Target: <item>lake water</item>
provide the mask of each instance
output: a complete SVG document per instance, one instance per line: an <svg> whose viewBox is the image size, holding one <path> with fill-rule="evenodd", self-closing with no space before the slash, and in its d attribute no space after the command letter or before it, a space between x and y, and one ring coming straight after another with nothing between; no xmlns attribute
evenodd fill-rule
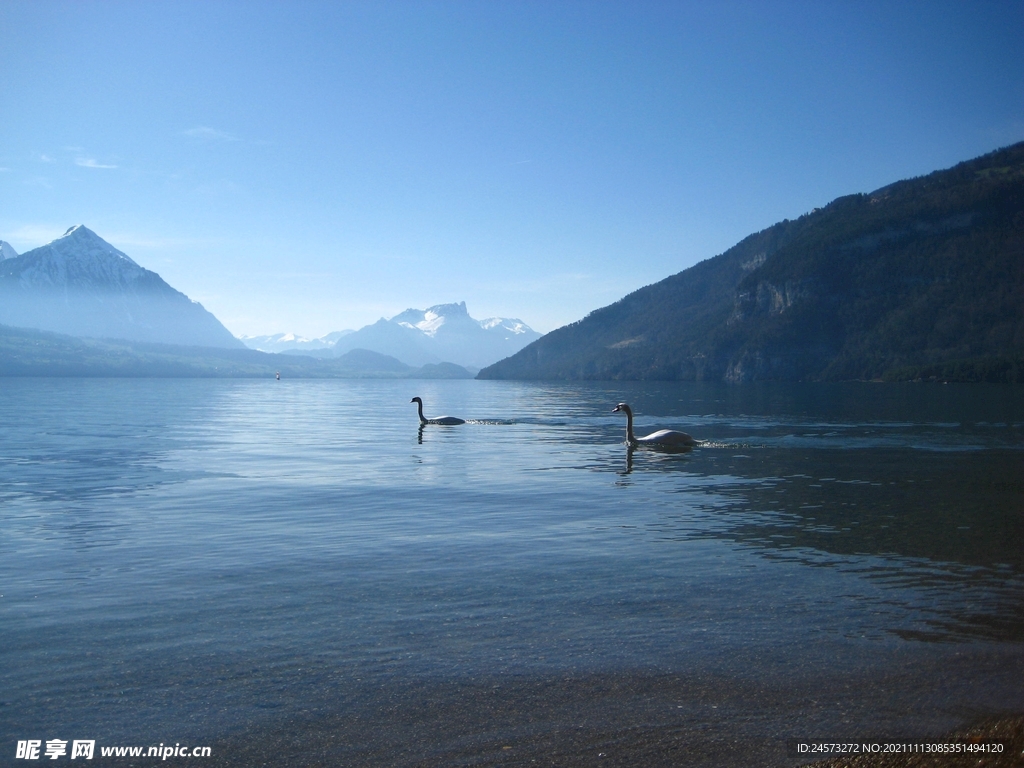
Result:
<svg viewBox="0 0 1024 768"><path fill-rule="evenodd" d="M17 740L92 739L99 745L203 744L214 752L202 765L720 765L790 765L785 740L932 736L982 716L1024 709L1024 389L979 386L869 384L725 387L695 384L552 384L492 382L0 379L0 764L14 764ZM640 434L662 427L682 429L705 442L690 453L628 452L623 417L610 410L620 400L632 403ZM423 396L428 415L448 413L472 420L463 426L418 428L412 396Z"/></svg>

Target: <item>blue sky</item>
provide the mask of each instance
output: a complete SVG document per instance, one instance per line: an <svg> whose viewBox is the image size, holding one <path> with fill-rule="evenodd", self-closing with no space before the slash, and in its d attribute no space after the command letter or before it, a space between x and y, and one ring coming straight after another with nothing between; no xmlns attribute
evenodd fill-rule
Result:
<svg viewBox="0 0 1024 768"><path fill-rule="evenodd" d="M0 236L23 253L82 223L212 311L236 335L290 331L312 336L363 325L412 307L465 300L473 317L514 316L545 332L726 249L746 235L849 194L941 168L1024 139L1024 5L1020 2L422 2L66 2L2 0L0 24L5 44L0 66Z"/></svg>

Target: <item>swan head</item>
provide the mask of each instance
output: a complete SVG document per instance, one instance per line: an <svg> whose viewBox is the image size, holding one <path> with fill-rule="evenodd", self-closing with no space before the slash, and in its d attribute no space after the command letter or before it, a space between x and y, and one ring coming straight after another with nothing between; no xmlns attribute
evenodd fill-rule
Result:
<svg viewBox="0 0 1024 768"><path fill-rule="evenodd" d="M421 404L422 406L422 401L420 397L416 396L411 399L410 402L416 402Z"/></svg>
<svg viewBox="0 0 1024 768"><path fill-rule="evenodd" d="M612 412L624 412L628 415L632 415L631 409L629 405L625 403L620 403L616 405Z"/></svg>

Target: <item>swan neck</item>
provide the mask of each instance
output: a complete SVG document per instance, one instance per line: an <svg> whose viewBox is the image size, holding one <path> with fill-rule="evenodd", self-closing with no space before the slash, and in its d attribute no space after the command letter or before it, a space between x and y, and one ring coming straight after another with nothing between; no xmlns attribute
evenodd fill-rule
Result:
<svg viewBox="0 0 1024 768"><path fill-rule="evenodd" d="M627 442L632 445L637 443L633 430L633 415L630 409L625 409L627 420Z"/></svg>
<svg viewBox="0 0 1024 768"><path fill-rule="evenodd" d="M425 417L424 417L422 401L417 400L417 404L418 414L421 425L429 423Z"/></svg>

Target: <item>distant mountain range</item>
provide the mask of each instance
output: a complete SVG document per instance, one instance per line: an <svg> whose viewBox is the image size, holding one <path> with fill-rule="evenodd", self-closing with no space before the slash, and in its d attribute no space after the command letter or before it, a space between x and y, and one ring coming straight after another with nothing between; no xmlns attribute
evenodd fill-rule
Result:
<svg viewBox="0 0 1024 768"><path fill-rule="evenodd" d="M409 309L389 319L383 318L356 331L339 331L318 339L306 339L290 334L241 338L251 349L325 357L341 355L355 349L365 349L392 356L410 365L419 366L445 361L475 369L488 365L512 354L542 336L518 319L498 318L476 320L469 316L465 302L431 306L427 310Z"/></svg>
<svg viewBox="0 0 1024 768"><path fill-rule="evenodd" d="M290 376L413 376L462 377L479 367L483 379L712 380L735 382L773 380L914 379L1024 381L1024 142L930 175L901 181L868 194L846 195L793 221L786 220L748 237L722 254L647 287L543 337L518 320L470 318L464 302L408 311L354 331L340 331L312 341L283 335L236 340L213 315L83 226L73 227L51 243L21 255L0 240L0 375L269 375L272 368ZM245 346L288 354L265 355Z"/></svg>
<svg viewBox="0 0 1024 768"><path fill-rule="evenodd" d="M956 380L1024 381L1024 142L929 175L893 184L871 193L845 196L794 221L786 220L749 237L722 254L640 290L530 344L516 354L480 371L479 379L718 380L729 381L941 378Z"/></svg>
<svg viewBox="0 0 1024 768"><path fill-rule="evenodd" d="M339 337L355 332L351 330L345 330L332 333L320 338L309 339L293 333L280 333L272 335L254 336L240 335L240 339L248 348L270 353L300 354L320 357L332 355L335 343Z"/></svg>
<svg viewBox="0 0 1024 768"><path fill-rule="evenodd" d="M272 354L248 349L201 346L185 346L110 339L81 338L48 332L0 325L0 376L115 377L208 377L273 378L278 374L284 379L308 378L467 379L473 375L465 369L450 363L413 367L391 357L365 350L354 350L337 358L319 359L308 356Z"/></svg>
<svg viewBox="0 0 1024 768"><path fill-rule="evenodd" d="M81 224L50 243L19 255L10 244L0 240L0 375L265 375L280 370L287 376L469 378L483 365L505 357L540 336L520 321L495 318L479 322L469 317L464 303L434 306L425 311L411 310L356 331L336 332L312 341L291 335L237 339L210 313ZM228 356L206 350L213 348L241 352Z"/></svg>
<svg viewBox="0 0 1024 768"><path fill-rule="evenodd" d="M110 338L206 347L245 348L210 312L170 286L155 273L145 269L84 226L71 227L62 237L18 256L6 242L0 252L4 257L0 262L0 324L31 328L82 337Z"/></svg>

